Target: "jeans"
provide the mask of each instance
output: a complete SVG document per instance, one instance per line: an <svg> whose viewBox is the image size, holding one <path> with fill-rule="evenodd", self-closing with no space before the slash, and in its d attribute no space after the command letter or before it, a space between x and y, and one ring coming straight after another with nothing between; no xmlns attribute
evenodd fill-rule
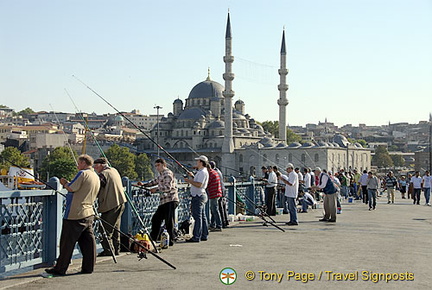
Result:
<svg viewBox="0 0 432 290"><path fill-rule="evenodd" d="M348 186L341 186L341 195L346 198L348 198L349 194L349 190Z"/></svg>
<svg viewBox="0 0 432 290"><path fill-rule="evenodd" d="M311 205L312 207L313 203L313 202L304 198L303 198L301 202L302 204L302 210L303 212L307 212L308 206Z"/></svg>
<svg viewBox="0 0 432 290"><path fill-rule="evenodd" d="M413 204L420 204L421 188L414 188L413 197Z"/></svg>
<svg viewBox="0 0 432 290"><path fill-rule="evenodd" d="M291 197L286 197L287 205L290 216L290 222L297 223L298 223L297 215L296 200L295 198Z"/></svg>
<svg viewBox="0 0 432 290"><path fill-rule="evenodd" d="M368 189L369 208L371 208L375 209L376 205L376 201L377 189Z"/></svg>
<svg viewBox="0 0 432 290"><path fill-rule="evenodd" d="M220 198L222 197L218 197L216 198L210 199L210 210L211 214L210 225L211 228L222 228L222 224L221 215L219 211L219 206L218 206Z"/></svg>
<svg viewBox="0 0 432 290"><path fill-rule="evenodd" d="M424 188L424 195L426 200L426 204L429 204L430 200L430 196L431 188Z"/></svg>
<svg viewBox="0 0 432 290"><path fill-rule="evenodd" d="M192 197L191 204L192 216L195 222L193 231L193 235L192 239L198 241L202 239L208 239L208 226L207 217L205 211L205 205L208 199L206 194L202 194L204 195Z"/></svg>

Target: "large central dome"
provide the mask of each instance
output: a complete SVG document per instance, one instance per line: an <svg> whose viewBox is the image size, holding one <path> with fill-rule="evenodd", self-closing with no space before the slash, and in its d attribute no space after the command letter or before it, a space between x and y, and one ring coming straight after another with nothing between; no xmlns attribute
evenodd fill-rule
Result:
<svg viewBox="0 0 432 290"><path fill-rule="evenodd" d="M202 98L221 98L223 97L222 92L225 88L219 83L208 79L202 82L201 82L194 86L190 93L188 97L189 99Z"/></svg>

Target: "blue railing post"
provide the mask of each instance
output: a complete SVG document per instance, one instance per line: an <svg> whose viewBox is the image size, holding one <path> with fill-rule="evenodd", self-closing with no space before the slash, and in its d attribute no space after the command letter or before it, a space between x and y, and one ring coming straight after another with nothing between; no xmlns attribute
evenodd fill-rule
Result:
<svg viewBox="0 0 432 290"><path fill-rule="evenodd" d="M133 218L131 206L128 201L127 203L126 201L124 212L122 216L120 228L123 233L132 233L133 224L132 219ZM129 198L128 199L128 200L133 201L133 197L131 189L131 183L128 177L122 177L122 183L125 188L125 194L127 194Z"/></svg>
<svg viewBox="0 0 432 290"><path fill-rule="evenodd" d="M229 197L228 204L228 213L236 215L236 201L237 203L236 196L236 179L232 176L230 176L229 181L233 184L227 186L228 190L228 199Z"/></svg>
<svg viewBox="0 0 432 290"><path fill-rule="evenodd" d="M254 213L255 211L255 206L256 202L255 195L255 183L254 178L255 177L251 176L249 177L249 181L251 184L252 185L248 186L248 190L246 192L248 198L250 199L246 201L248 212L250 213Z"/></svg>
<svg viewBox="0 0 432 290"><path fill-rule="evenodd" d="M43 227L43 262L49 265L53 264L59 254L59 246L62 223L62 219L63 197L59 194L53 191L53 195L48 197L44 199ZM59 191L61 190L61 186L58 177L54 177L50 179L48 184L53 188Z"/></svg>

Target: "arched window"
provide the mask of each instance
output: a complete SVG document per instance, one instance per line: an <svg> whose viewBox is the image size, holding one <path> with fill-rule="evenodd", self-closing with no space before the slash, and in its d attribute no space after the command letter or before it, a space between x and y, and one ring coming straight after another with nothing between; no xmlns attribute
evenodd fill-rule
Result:
<svg viewBox="0 0 432 290"><path fill-rule="evenodd" d="M304 162L306 161L306 156L307 155L303 154L301 156L301 161Z"/></svg>
<svg viewBox="0 0 432 290"><path fill-rule="evenodd" d="M319 162L319 155L317 152L314 156L314 162Z"/></svg>
<svg viewBox="0 0 432 290"><path fill-rule="evenodd" d="M279 154L276 154L275 157L275 161L277 165L279 162Z"/></svg>
<svg viewBox="0 0 432 290"><path fill-rule="evenodd" d="M288 162L292 162L293 157L292 159L292 153L289 153L288 158Z"/></svg>
<svg viewBox="0 0 432 290"><path fill-rule="evenodd" d="M241 153L239 156L239 162L243 162L243 156Z"/></svg>

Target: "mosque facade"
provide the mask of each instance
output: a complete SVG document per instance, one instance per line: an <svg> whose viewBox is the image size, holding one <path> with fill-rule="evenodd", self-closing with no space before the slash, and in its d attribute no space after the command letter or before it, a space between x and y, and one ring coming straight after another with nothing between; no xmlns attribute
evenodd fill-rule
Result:
<svg viewBox="0 0 432 290"><path fill-rule="evenodd" d="M285 170L287 163L292 163L297 167L320 167L335 171L341 168L364 170L370 169L371 159L370 151L359 144L350 144L344 136L338 135L334 136L333 140L314 142L286 144L286 107L288 103L286 96L288 88L286 81L287 72L286 63L285 33L282 34L282 42L280 54L280 68L278 72L280 76L279 95L277 102L279 109L280 139L276 139L252 118L246 111L246 103L242 100L238 100L232 105L234 95L233 86L234 74L232 70L233 60L230 15L228 14L225 39L225 72L223 76L225 86L211 79L209 71L207 78L193 87L185 101L178 99L174 100L172 111L152 128L150 136L179 161L186 165L193 165L195 156L205 155L216 162L225 175L260 175L259 168L264 165L275 165ZM156 159L157 146L150 140L142 139L138 142L138 151L149 153ZM165 157L162 152L160 157Z"/></svg>

